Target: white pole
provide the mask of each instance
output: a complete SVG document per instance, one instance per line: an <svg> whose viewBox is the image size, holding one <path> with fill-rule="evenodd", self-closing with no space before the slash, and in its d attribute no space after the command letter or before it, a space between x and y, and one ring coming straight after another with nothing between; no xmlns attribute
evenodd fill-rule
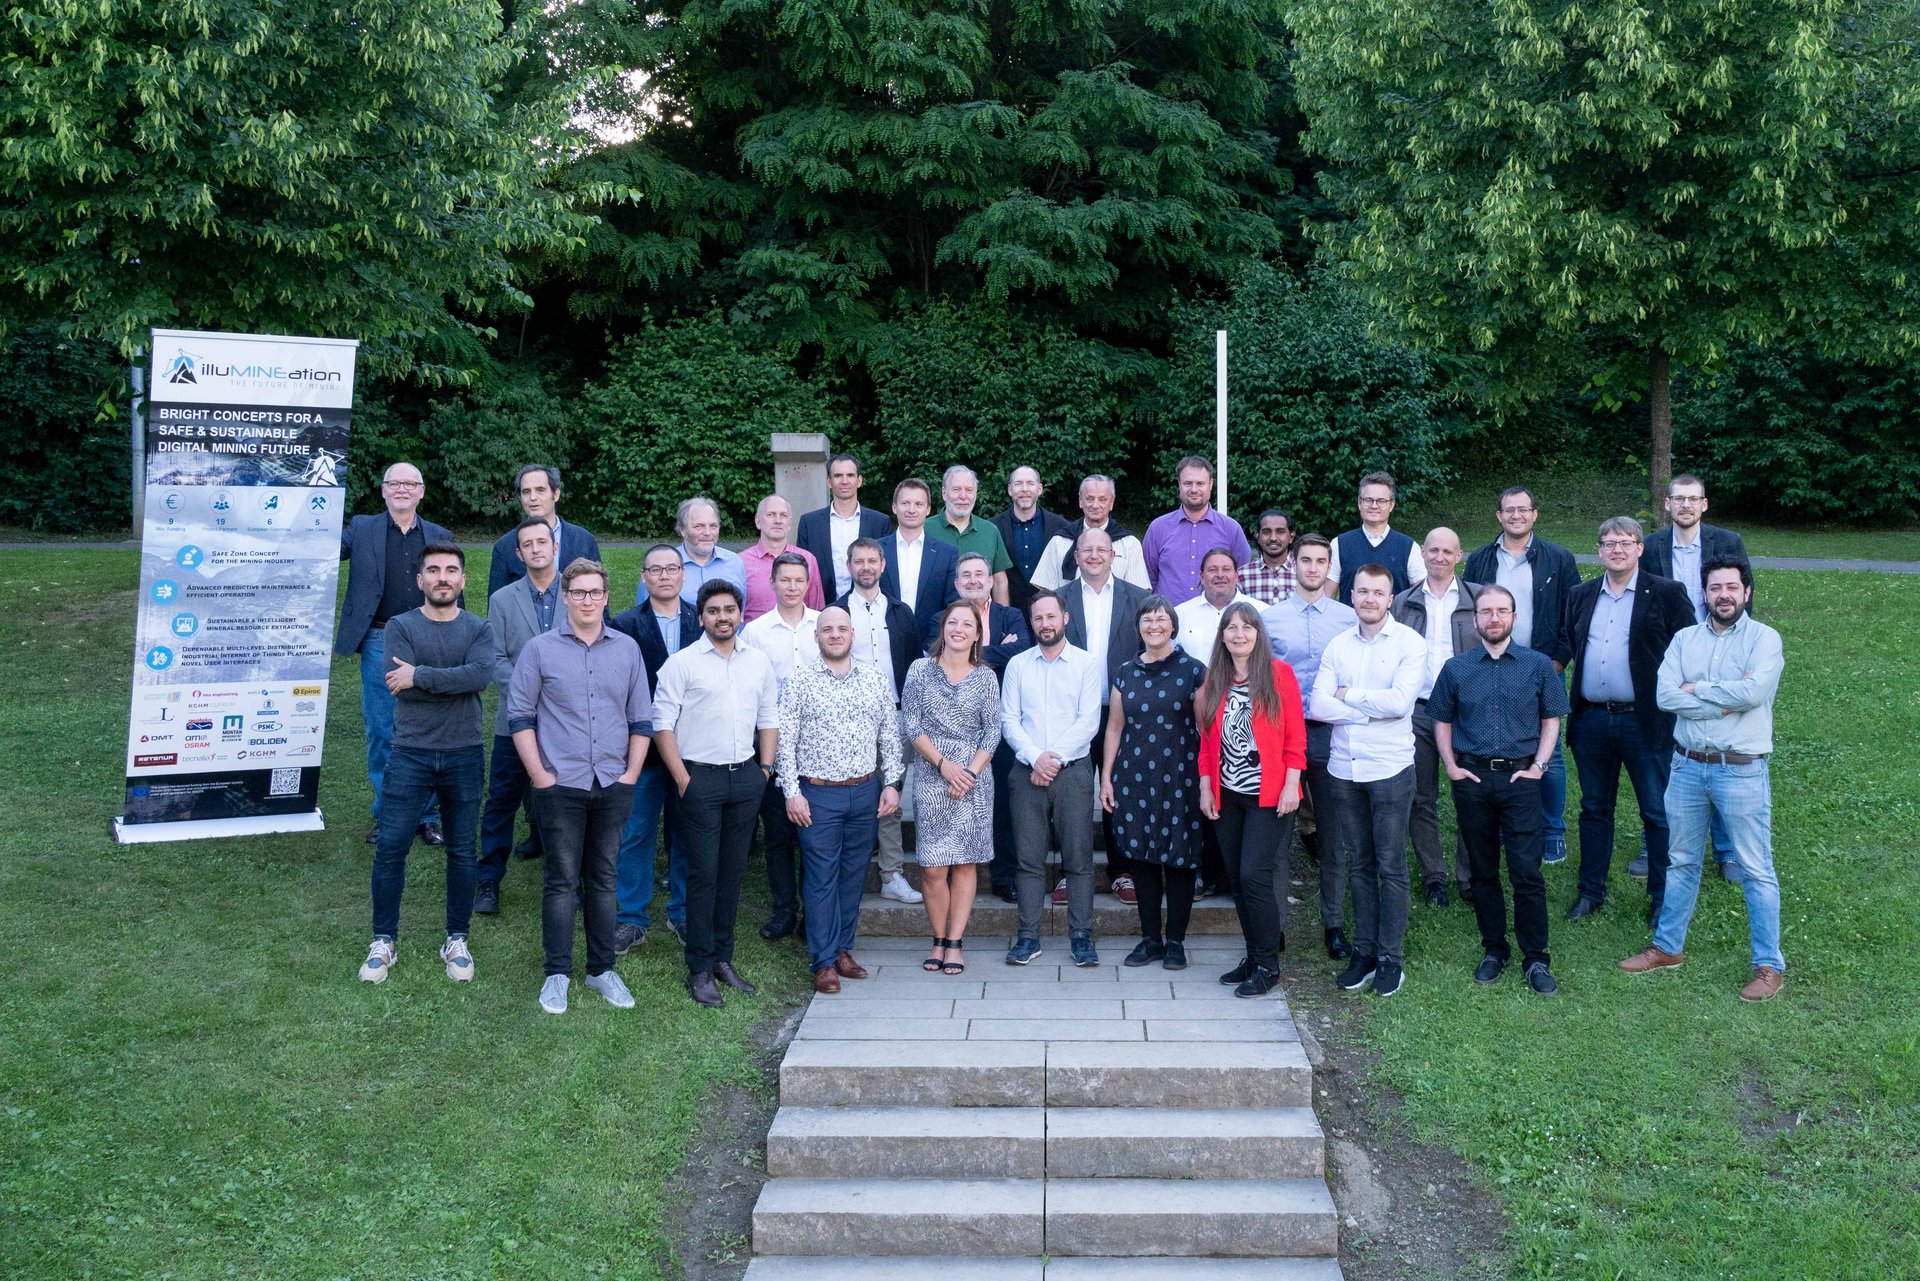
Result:
<svg viewBox="0 0 1920 1281"><path fill-rule="evenodd" d="M1229 513L1228 498L1227 436L1228 412L1227 386L1227 330L1216 330L1216 465L1217 481L1215 505L1223 515Z"/></svg>

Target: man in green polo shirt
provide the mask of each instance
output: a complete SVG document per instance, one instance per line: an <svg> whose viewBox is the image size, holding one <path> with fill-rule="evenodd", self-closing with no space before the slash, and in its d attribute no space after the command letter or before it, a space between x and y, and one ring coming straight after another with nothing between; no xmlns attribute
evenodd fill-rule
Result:
<svg viewBox="0 0 1920 1281"><path fill-rule="evenodd" d="M970 468L956 464L945 471L942 481L943 510L927 523L926 530L929 535L955 546L961 554L975 552L985 558L992 570L992 599L1002 605L1009 605L1008 574L1012 561L998 529L988 521L976 519L974 513L978 492L978 478Z"/></svg>

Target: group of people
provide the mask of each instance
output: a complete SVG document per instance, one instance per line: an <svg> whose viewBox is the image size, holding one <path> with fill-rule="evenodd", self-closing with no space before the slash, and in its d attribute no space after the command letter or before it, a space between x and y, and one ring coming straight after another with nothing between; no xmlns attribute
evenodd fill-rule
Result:
<svg viewBox="0 0 1920 1281"><path fill-rule="evenodd" d="M1415 539L1392 527L1393 478L1373 472L1358 485L1358 527L1330 539L1263 510L1253 537L1212 505L1213 467L1194 456L1177 465L1180 504L1136 536L1115 520L1111 478L1082 479L1076 521L1045 510L1036 470L1015 467L1004 512L980 518L976 474L955 465L933 486L912 477L893 487L890 516L862 504L860 462L846 453L829 460L829 506L799 516L777 495L759 503L754 545L728 551L713 501L689 497L676 514L681 541L647 548L634 607L617 613L594 535L559 518L559 472L530 465L515 482L525 518L494 547L485 619L463 610L464 554L420 514L421 473L401 462L383 476L384 513L354 518L342 535L350 572L337 650L361 655L368 774L374 790L373 934L361 979L380 983L394 966L405 859L416 838L447 850L446 968L456 982L472 978L471 915L498 913L519 809L528 807L543 861L544 1011L567 1010L576 914L585 919L587 985L617 1007L634 1003L613 962L649 937L657 845L667 844L667 924L684 951L689 997L707 1007L755 989L733 966L735 916L756 830L766 857L772 940L803 926L817 992L867 976L854 954L862 893L876 852L882 894L924 907L932 936L924 969L958 976L984 864L988 890L1019 906L1007 964L1039 958L1047 902L1065 907L1070 961L1096 966L1094 824L1101 825L1113 893L1137 908L1141 936L1123 964L1181 970L1194 900L1222 888L1233 898L1246 956L1220 979L1246 998L1272 991L1286 942L1288 861L1296 831L1318 869L1324 945L1343 989L1400 992L1411 894L1408 840L1427 904L1472 903L1483 943L1475 981L1498 982L1517 945L1531 991L1553 995L1543 866L1567 859L1562 727L1581 780L1579 890L1566 918L1589 917L1607 902L1619 774L1625 770L1640 809L1652 942L1619 968L1635 974L1679 966L1708 845L1747 895L1754 957L1743 1000L1766 1000L1783 982L1767 771L1781 641L1751 615L1752 571L1738 535L1705 524L1706 492L1696 476L1676 477L1666 503L1671 523L1650 538L1627 516L1600 525L1601 576L1582 582L1573 554L1533 533L1538 506L1524 485L1501 494L1498 536L1468 556L1452 529ZM1443 844L1437 819L1440 775L1451 785L1458 832ZM501 692L487 770L480 693ZM921 888L903 873L909 815Z"/></svg>

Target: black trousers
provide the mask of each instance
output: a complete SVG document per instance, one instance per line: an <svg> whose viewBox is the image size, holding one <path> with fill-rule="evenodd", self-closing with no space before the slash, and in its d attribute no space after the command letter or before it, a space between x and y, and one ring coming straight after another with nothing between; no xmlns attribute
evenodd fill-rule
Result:
<svg viewBox="0 0 1920 1281"><path fill-rule="evenodd" d="M735 768L688 762L689 782L675 814L686 835L688 870L686 919L684 925L686 963L690 973L710 972L717 963L732 963L734 928L744 871L750 855L756 817L765 798L767 778L756 762L751 759Z"/></svg>
<svg viewBox="0 0 1920 1281"><path fill-rule="evenodd" d="M1500 849L1505 845L1507 874L1514 902L1514 931L1525 962L1549 962L1547 903L1541 867L1545 838L1545 821L1541 803L1541 780L1512 781L1511 774L1472 769L1481 781L1460 780L1451 784L1461 836L1467 849L1472 900L1485 952L1504 961L1509 959L1506 898L1500 882Z"/></svg>
<svg viewBox="0 0 1920 1281"><path fill-rule="evenodd" d="M575 916L583 908L587 944L587 975L598 975L613 967L617 903L616 881L619 844L633 801L633 785L617 783L602 788L597 782L590 791L558 786L533 792L536 819L540 827L545 851L542 909L542 932L546 975L571 975Z"/></svg>
<svg viewBox="0 0 1920 1281"><path fill-rule="evenodd" d="M1015 890L1019 862L1011 815L1008 780L1018 763L1013 749L1002 740L995 749L990 762L990 769L994 787L993 802L993 858L989 866L990 883L994 890Z"/></svg>
<svg viewBox="0 0 1920 1281"><path fill-rule="evenodd" d="M1143 939L1161 940L1161 900L1164 892L1166 906L1165 941L1184 942L1193 906L1197 868L1176 868L1142 860L1136 860L1131 863L1136 884L1137 904Z"/></svg>
<svg viewBox="0 0 1920 1281"><path fill-rule="evenodd" d="M1344 928L1349 880L1348 868L1338 826L1338 815L1330 784L1331 777L1328 767L1330 755L1331 725L1319 722L1307 722L1307 767L1304 773L1304 783L1311 802L1318 835L1317 844L1319 867L1320 910L1323 929Z"/></svg>
<svg viewBox="0 0 1920 1281"><path fill-rule="evenodd" d="M775 780L768 779L759 812L762 828L762 843L771 902L771 919L793 918L799 910L799 863L797 849L797 830L786 815L786 799Z"/></svg>
<svg viewBox="0 0 1920 1281"><path fill-rule="evenodd" d="M1250 960L1262 967L1276 972L1285 916L1280 896L1285 879L1279 873L1290 848L1295 818L1292 814L1281 816L1273 806L1262 805L1258 797L1221 788L1220 817L1213 825Z"/></svg>

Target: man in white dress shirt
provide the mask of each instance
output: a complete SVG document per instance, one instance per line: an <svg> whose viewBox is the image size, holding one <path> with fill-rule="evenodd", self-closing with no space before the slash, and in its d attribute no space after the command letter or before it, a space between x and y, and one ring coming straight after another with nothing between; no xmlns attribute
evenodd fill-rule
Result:
<svg viewBox="0 0 1920 1281"><path fill-rule="evenodd" d="M815 633L820 612L805 603L813 587L808 559L793 549L778 555L771 564L771 579L776 601L775 608L747 623L741 632L741 643L764 653L772 665L779 688L783 691L798 665L819 658ZM769 781L760 811L771 913L758 932L770 942L790 935L796 929L799 907L799 881L796 832L786 813L785 797L777 781Z"/></svg>
<svg viewBox="0 0 1920 1281"><path fill-rule="evenodd" d="M1239 568L1235 554L1226 548L1216 548L1206 552L1201 565L1201 593L1175 606L1176 644L1203 665L1210 662L1223 615L1230 605L1244 600L1258 612L1262 604L1239 589Z"/></svg>

